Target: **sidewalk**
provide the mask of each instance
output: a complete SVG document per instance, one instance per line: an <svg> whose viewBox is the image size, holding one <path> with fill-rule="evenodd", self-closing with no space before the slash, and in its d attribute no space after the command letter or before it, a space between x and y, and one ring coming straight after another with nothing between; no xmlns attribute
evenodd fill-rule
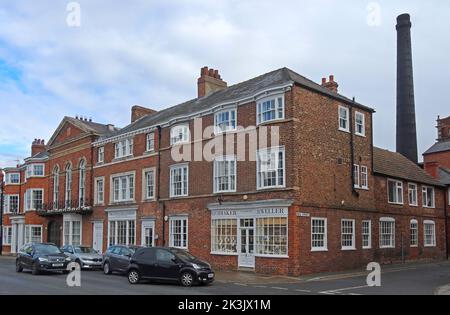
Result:
<svg viewBox="0 0 450 315"><path fill-rule="evenodd" d="M450 297L450 285L446 285L446 286L441 287L437 289L435 295L449 295Z"/></svg>

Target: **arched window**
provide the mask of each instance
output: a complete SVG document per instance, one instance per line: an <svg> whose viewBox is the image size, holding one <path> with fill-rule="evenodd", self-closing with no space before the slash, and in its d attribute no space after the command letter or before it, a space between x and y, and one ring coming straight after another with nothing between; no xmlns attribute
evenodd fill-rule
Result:
<svg viewBox="0 0 450 315"><path fill-rule="evenodd" d="M79 207L81 208L85 206L85 190L86 170L86 162L84 159L80 161L79 168Z"/></svg>
<svg viewBox="0 0 450 315"><path fill-rule="evenodd" d="M59 166L55 166L54 170L53 171L53 209L55 209L55 211L58 207L59 195Z"/></svg>
<svg viewBox="0 0 450 315"><path fill-rule="evenodd" d="M65 202L66 208L70 208L71 206L71 202L72 198L71 193L72 195L72 167L70 163L66 165L65 171L65 175L66 179L65 186Z"/></svg>

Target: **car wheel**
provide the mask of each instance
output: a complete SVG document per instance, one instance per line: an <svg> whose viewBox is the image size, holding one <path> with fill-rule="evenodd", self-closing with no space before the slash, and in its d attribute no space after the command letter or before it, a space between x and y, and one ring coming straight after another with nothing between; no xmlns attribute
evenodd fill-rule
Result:
<svg viewBox="0 0 450 315"><path fill-rule="evenodd" d="M17 272L19 273L23 271L23 270L22 266L21 266L19 261L17 259L16 264L16 272Z"/></svg>
<svg viewBox="0 0 450 315"><path fill-rule="evenodd" d="M181 285L185 287L189 287L193 286L194 282L194 276L189 272L186 272L182 273L180 280Z"/></svg>
<svg viewBox="0 0 450 315"><path fill-rule="evenodd" d="M128 280L130 284L138 284L140 280L140 273L136 270L130 270L128 273Z"/></svg>
<svg viewBox="0 0 450 315"><path fill-rule="evenodd" d="M32 275L39 275L40 272L39 271L36 263L33 263L32 268Z"/></svg>
<svg viewBox="0 0 450 315"><path fill-rule="evenodd" d="M109 263L105 263L103 267L103 271L105 275L110 275L111 273L110 267Z"/></svg>

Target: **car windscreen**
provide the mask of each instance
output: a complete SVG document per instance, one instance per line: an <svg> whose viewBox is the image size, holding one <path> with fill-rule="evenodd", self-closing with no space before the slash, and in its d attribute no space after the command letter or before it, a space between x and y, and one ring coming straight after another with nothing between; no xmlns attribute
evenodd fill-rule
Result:
<svg viewBox="0 0 450 315"><path fill-rule="evenodd" d="M35 245L35 252L40 255L48 255L57 254L61 254L62 252L57 246L51 245L45 245L41 244L39 245Z"/></svg>
<svg viewBox="0 0 450 315"><path fill-rule="evenodd" d="M94 254L96 253L94 249L89 247L76 247L74 248L75 252L75 253L80 254Z"/></svg>
<svg viewBox="0 0 450 315"><path fill-rule="evenodd" d="M193 261L197 260L197 258L188 252L184 250L180 250L176 249L178 250L173 250L173 254L174 253L180 258L187 261Z"/></svg>

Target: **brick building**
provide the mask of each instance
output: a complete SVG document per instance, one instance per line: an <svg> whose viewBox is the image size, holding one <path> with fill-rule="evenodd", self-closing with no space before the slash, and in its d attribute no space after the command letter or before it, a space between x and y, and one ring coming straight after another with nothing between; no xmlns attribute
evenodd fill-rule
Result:
<svg viewBox="0 0 450 315"><path fill-rule="evenodd" d="M450 226L450 218L448 217L450 212L450 116L442 119L438 117L436 126L438 133L437 141L423 154L424 158L424 167L426 171L443 184L447 186L446 202L445 203L447 207L447 241L447 247L450 242L450 232L448 227Z"/></svg>
<svg viewBox="0 0 450 315"><path fill-rule="evenodd" d="M338 94L338 85L332 76L317 84L285 67L229 87L217 71L204 67L198 80L198 98L158 112L135 105L132 109L131 123L123 129L65 117L46 146L36 152L19 167L6 170L7 178L19 173L18 184L7 184L7 195L18 195L20 200L28 200L31 192L32 207L19 207L5 218L6 231L14 238L30 225L41 226L40 239L60 244L85 244L102 251L112 244L160 245L184 248L222 269L249 269L265 273L295 275L355 268L372 261L387 262L418 259L442 259L445 255L443 186L420 168L398 154L375 148L373 144L372 121L374 110ZM27 170L40 163L45 167L40 178L26 178ZM14 253L22 242L15 240L4 248ZM42 196L34 190L43 189Z"/></svg>

